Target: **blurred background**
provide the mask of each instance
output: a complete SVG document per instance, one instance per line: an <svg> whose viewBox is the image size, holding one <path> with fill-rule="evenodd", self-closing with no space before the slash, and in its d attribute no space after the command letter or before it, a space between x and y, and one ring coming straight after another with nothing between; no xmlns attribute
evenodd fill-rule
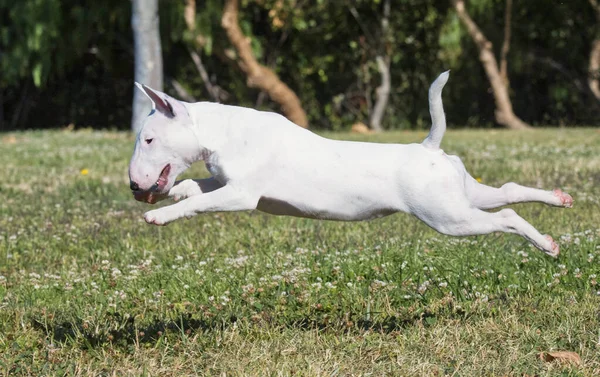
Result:
<svg viewBox="0 0 600 377"><path fill-rule="evenodd" d="M138 127L137 114L147 115L146 101L134 105L134 79L188 101L212 101L279 111L300 125L314 129L347 130L358 124L372 130L427 128L429 123L427 88L440 72L451 69L451 78L443 94L450 127L463 127L598 126L600 122L600 4L595 0L548 1L476 0L187 0L0 0L0 130L62 127L128 129Z"/></svg>

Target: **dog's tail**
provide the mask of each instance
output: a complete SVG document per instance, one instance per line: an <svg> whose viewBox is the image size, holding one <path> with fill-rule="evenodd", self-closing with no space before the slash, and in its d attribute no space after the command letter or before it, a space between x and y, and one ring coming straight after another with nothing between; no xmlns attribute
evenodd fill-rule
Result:
<svg viewBox="0 0 600 377"><path fill-rule="evenodd" d="M432 122L432 126L429 134L422 144L426 147L432 149L439 149L444 134L446 129L446 123L441 94L443 88L448 80L450 71L447 71L440 74L436 80L431 85L429 89L429 105Z"/></svg>

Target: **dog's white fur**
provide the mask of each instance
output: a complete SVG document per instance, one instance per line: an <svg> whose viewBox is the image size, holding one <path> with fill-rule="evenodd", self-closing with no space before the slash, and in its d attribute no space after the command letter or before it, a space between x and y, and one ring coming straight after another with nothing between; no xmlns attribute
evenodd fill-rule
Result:
<svg viewBox="0 0 600 377"><path fill-rule="evenodd" d="M329 140L299 127L280 115L246 108L210 103L184 103L156 90L137 84L152 101L154 110L146 120L138 135L129 169L130 180L136 184L135 199L152 203L168 197L183 201L148 212L143 216L148 223L162 225L183 217L190 217L202 212L258 210L272 214L347 221L373 219L401 211L413 214L434 229L447 235L460 236L484 234L499 231L519 234L531 242L534 246L552 256L556 256L560 249L550 236L543 235L510 208L492 213L483 210L518 202L537 201L556 206L571 207L573 198L559 190L546 191L508 183L499 188L482 185L470 176L459 158L445 154L440 145L446 126L441 96L442 89L450 75L446 71L436 79L429 91L430 111L433 123L429 136L420 144L385 144ZM193 163L203 159L212 178L175 182L176 177ZM156 185L161 172L165 173L161 184ZM163 170L168 164L171 170Z"/></svg>

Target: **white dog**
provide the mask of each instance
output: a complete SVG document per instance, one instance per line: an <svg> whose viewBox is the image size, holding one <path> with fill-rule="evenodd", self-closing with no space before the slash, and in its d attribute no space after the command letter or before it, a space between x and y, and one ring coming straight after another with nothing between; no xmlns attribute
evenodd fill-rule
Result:
<svg viewBox="0 0 600 377"><path fill-rule="evenodd" d="M375 219L400 211L413 214L438 232L455 236L479 235L498 231L520 234L539 249L552 256L558 256L559 248L550 236L543 235L511 209L505 209L492 213L483 211L511 203L537 201L555 206L572 207L572 197L560 190L548 191L508 183L499 188L482 185L470 176L459 158L445 154L440 148L446 125L441 96L442 89L449 77L449 72L440 75L430 87L429 98L432 127L428 137L420 144L385 144L329 140L299 127L280 115L246 108L210 103L184 103L158 91L136 83L152 101L153 109L138 134L129 168L130 186L137 200L152 203L170 197L176 200L185 199L175 204L147 212L144 216L147 223L163 225L183 217L190 217L202 212L258 210L272 214L347 221ZM174 182L178 175L198 160L203 160L212 178Z"/></svg>

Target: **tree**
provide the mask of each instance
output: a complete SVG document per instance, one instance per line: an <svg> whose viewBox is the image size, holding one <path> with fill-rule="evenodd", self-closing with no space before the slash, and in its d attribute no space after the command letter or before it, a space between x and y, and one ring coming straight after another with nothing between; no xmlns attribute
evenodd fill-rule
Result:
<svg viewBox="0 0 600 377"><path fill-rule="evenodd" d="M376 90L377 99L370 118L370 125L373 130L380 133L383 129L381 122L387 106L391 87L390 62L390 54L386 50L388 46L387 42L389 30L390 0L385 0L383 7L383 15L381 23L381 29L383 44L382 52L377 55L376 60L381 77L381 84Z"/></svg>
<svg viewBox="0 0 600 377"><path fill-rule="evenodd" d="M134 76L135 81L149 86L158 90L163 90L163 69L161 43L159 29L158 0L132 0L132 16L131 20L134 38L135 71ZM150 103L142 92L134 89L131 128L134 133L138 132L142 124L142 120L146 117L150 110Z"/></svg>
<svg viewBox="0 0 600 377"><path fill-rule="evenodd" d="M592 43L590 51L588 70L588 85L595 98L600 101L600 36L596 35ZM589 0L590 3L594 10L596 17L598 23L600 24L600 5L597 0Z"/></svg>
<svg viewBox="0 0 600 377"><path fill-rule="evenodd" d="M240 68L244 71L247 76L247 86L252 87L259 88L268 94L271 99L280 105L285 116L300 127L308 128L308 120L305 112L297 95L284 83L279 78L271 69L259 63L254 56L250 44L250 39L245 36L239 26L238 16L239 12L238 7L238 0L226 0L222 18L222 26L225 30L228 37L238 53Z"/></svg>
<svg viewBox="0 0 600 377"><path fill-rule="evenodd" d="M479 51L479 59L483 66L493 91L496 106L495 115L496 122L501 125L511 129L523 129L531 127L514 114L509 94L508 80L506 70L506 57L509 49L510 39L510 15L512 4L512 0L507 0L505 14L505 26L504 45L502 51L502 70L499 70L497 61L492 48L492 44L485 36L474 21L472 20L465 7L464 0L451 0L460 20L467 29L469 34L477 46Z"/></svg>
<svg viewBox="0 0 600 377"><path fill-rule="evenodd" d="M207 71L202 61L200 54L196 50L204 47L206 38L199 34L196 29L196 0L185 0L184 15L187 31L191 34L190 37L191 41L188 49L190 56L211 99L216 102L220 102L221 98L222 89L216 86L212 85ZM177 89L178 93L182 91L182 89Z"/></svg>

